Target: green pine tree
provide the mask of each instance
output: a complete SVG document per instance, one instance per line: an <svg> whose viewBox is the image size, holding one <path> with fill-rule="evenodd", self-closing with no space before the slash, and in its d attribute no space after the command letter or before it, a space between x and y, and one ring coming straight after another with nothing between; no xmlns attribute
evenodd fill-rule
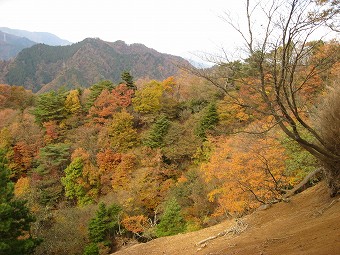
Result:
<svg viewBox="0 0 340 255"><path fill-rule="evenodd" d="M170 123L168 119L165 115L161 115L156 121L151 128L151 130L147 138L145 139L144 144L145 145L151 148L160 148L164 145L163 142L164 137L167 133L170 125Z"/></svg>
<svg viewBox="0 0 340 255"><path fill-rule="evenodd" d="M208 130L212 130L218 122L219 120L216 106L214 103L210 103L207 107L202 117L196 130L196 135L204 140L206 139L206 133Z"/></svg>
<svg viewBox="0 0 340 255"><path fill-rule="evenodd" d="M121 78L123 82L124 83L131 89L136 90L137 88L134 83L133 79L133 75L132 77L131 75L128 71L124 71L123 73L122 71Z"/></svg>
<svg viewBox="0 0 340 255"><path fill-rule="evenodd" d="M95 217L90 220L88 229L89 231L89 237L90 241L94 243L98 243L104 241L106 235L108 218L108 214L107 209L104 203L100 203L97 211Z"/></svg>
<svg viewBox="0 0 340 255"><path fill-rule="evenodd" d="M185 221L182 216L181 213L181 208L176 199L172 198L174 199L169 200L162 216L160 222L157 226L156 230L156 234L158 237L174 235L183 232L185 229Z"/></svg>
<svg viewBox="0 0 340 255"><path fill-rule="evenodd" d="M62 143L58 143L56 144L50 144L40 149L39 153L38 166L34 170L40 177L39 181L36 183L38 190L38 202L43 205L56 205L60 199L63 191L63 188L61 184L60 177L63 173L63 171L69 163L69 154L70 145Z"/></svg>
<svg viewBox="0 0 340 255"><path fill-rule="evenodd" d="M21 200L14 198L14 185L9 178L10 173L4 162L4 157L1 152L0 159L0 230L0 255L19 255L32 254L37 246L41 243L41 239L33 238L30 233L30 224L35 221L35 219L26 206L26 201Z"/></svg>
<svg viewBox="0 0 340 255"><path fill-rule="evenodd" d="M119 205L115 204L108 207L103 203L100 203L97 211L95 217L90 220L88 228L88 232L89 238L91 242L84 250L84 255L96 255L97 250L98 246L97 244L102 243L108 247L112 250L113 246L112 242L116 233L119 229L120 217L122 209Z"/></svg>
<svg viewBox="0 0 340 255"><path fill-rule="evenodd" d="M67 94L65 91L61 90L57 92L53 91L46 93L42 94L37 98L36 105L35 109L32 112L36 119L37 123L42 124L42 123L54 120L56 121L60 121L67 118L68 113L65 107L65 102Z"/></svg>

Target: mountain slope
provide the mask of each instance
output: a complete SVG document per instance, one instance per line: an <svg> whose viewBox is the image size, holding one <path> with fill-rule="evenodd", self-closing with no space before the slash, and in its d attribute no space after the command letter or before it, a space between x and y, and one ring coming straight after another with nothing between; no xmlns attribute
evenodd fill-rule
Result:
<svg viewBox="0 0 340 255"><path fill-rule="evenodd" d="M69 41L62 39L55 35L50 33L44 32L32 32L24 30L14 29L13 29L6 27L0 27L0 30L6 33L14 35L20 37L24 37L32 41L37 43L41 43L53 46L60 46L72 44Z"/></svg>
<svg viewBox="0 0 340 255"><path fill-rule="evenodd" d="M32 46L36 43L26 38L22 37L20 37L10 34L4 32L0 30L0 60L7 60L12 58L16 56L22 49L27 48Z"/></svg>
<svg viewBox="0 0 340 255"><path fill-rule="evenodd" d="M174 64L189 64L187 61L180 57L160 53L141 44L135 44L127 45L122 41L118 41L113 43L103 41L99 39L88 38L81 42L67 46L50 46L41 44L25 49L18 54L17 58L8 64L1 75L3 82L13 85L20 85L35 92L41 92L58 89L62 86L69 88L82 87L88 87L97 82L104 79L108 79L116 82L120 82L120 76L123 71L130 71L135 78L148 78L161 80L173 75L178 71L178 67Z"/></svg>
<svg viewBox="0 0 340 255"><path fill-rule="evenodd" d="M236 221L230 220L215 226L195 232L157 239L145 244L139 244L114 253L114 255L155 255L161 254L174 255L183 254L188 255L193 254L201 255L205 254L222 255L227 254L250 255L256 254L271 255L333 255L340 254L340 197L330 198L325 183L321 183L293 197L290 202L276 204L266 210L258 211L243 218L242 221L249 226L243 232L238 235L234 235L230 234L211 240L200 246L194 245L199 242L233 227Z"/></svg>

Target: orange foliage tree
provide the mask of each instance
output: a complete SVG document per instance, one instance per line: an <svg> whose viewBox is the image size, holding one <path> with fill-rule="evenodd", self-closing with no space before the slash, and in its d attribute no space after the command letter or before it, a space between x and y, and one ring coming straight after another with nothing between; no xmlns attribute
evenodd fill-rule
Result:
<svg viewBox="0 0 340 255"><path fill-rule="evenodd" d="M229 130L239 129L241 126L245 126L252 118L250 114L243 108L239 105L235 104L232 103L229 97L225 97L217 106L217 110L218 114L219 122L221 126L225 126Z"/></svg>
<svg viewBox="0 0 340 255"><path fill-rule="evenodd" d="M45 127L45 131L44 140L46 144L48 144L52 142L57 142L57 140L60 136L60 132L61 132L60 128L56 121L52 120L53 121L44 122L43 125L44 129Z"/></svg>
<svg viewBox="0 0 340 255"><path fill-rule="evenodd" d="M135 216L130 216L126 217L122 220L122 224L125 228L127 230L135 234L139 235L144 232L145 232L146 229L150 227L150 225L146 216L142 215L139 215Z"/></svg>
<svg viewBox="0 0 340 255"><path fill-rule="evenodd" d="M19 115L18 114L18 118L12 119L9 123L5 123L5 127L0 130L0 150L3 150L9 163L8 164L9 169L10 167L12 177L16 179L20 178L22 175L26 176L28 171L32 168L34 160L38 153L39 149L42 145L42 133L40 129L34 122L33 117L24 111L24 112ZM5 111L0 111L7 113L6 109Z"/></svg>
<svg viewBox="0 0 340 255"><path fill-rule="evenodd" d="M131 99L134 92L133 90L128 88L125 84L121 84L115 88L111 91L104 89L95 101L93 106L89 109L89 116L97 123L102 124L106 123L108 119L112 118L112 116L115 112L127 107L131 104Z"/></svg>
<svg viewBox="0 0 340 255"><path fill-rule="evenodd" d="M20 176L24 173L28 173L27 172L30 168L32 164L32 162L36 153L32 147L23 141L18 141L13 147L13 154L11 158L11 162L8 167L12 170L12 174L16 174L16 177Z"/></svg>
<svg viewBox="0 0 340 255"><path fill-rule="evenodd" d="M26 108L33 105L34 101L34 96L32 92L30 91L25 90L23 87L19 86L12 86L5 84L0 84L0 108L7 108L18 109L22 111Z"/></svg>
<svg viewBox="0 0 340 255"><path fill-rule="evenodd" d="M112 190L112 189L116 190L125 186L126 187L130 179L132 171L136 163L136 158L134 155L130 154L116 153L110 149L106 149L106 150L97 154L97 163L99 168L99 172L101 184L101 192L105 194Z"/></svg>
<svg viewBox="0 0 340 255"><path fill-rule="evenodd" d="M217 141L216 148L212 154L209 162L202 164L201 168L204 173L207 182L216 182L216 187L209 195L210 201L218 200L219 206L216 212L218 214L242 214L256 207L261 203L266 203L280 197L281 190L286 184L286 180L284 176L285 167L284 158L284 149L277 140L270 138L264 138L260 137L252 138L248 136L239 136L236 138L225 138Z"/></svg>

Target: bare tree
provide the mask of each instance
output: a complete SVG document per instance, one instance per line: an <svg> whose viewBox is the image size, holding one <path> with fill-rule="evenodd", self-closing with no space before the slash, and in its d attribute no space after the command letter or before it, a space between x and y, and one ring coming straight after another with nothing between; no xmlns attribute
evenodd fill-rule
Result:
<svg viewBox="0 0 340 255"><path fill-rule="evenodd" d="M313 83L315 78L327 73L335 63L339 62L340 50L339 43L335 42L331 51L324 53L321 57L313 58L320 48L322 36L316 37L321 40L316 40L315 34L320 34L326 26L336 32L339 13L339 0L271 0L259 2L252 4L250 0L246 0L246 26L239 26L230 15L226 15L225 21L235 29L244 40L247 56L246 61L229 61L226 53L214 59L217 66L214 71L200 70L192 70L198 75L208 80L214 85L223 90L230 98L232 102L260 115L272 117L273 125L279 126L287 135L324 164L332 197L340 191L340 149L334 151L334 148L340 148L340 143L330 146L318 128L315 122L311 122L310 109L306 95L308 86ZM239 94L235 94L235 86L245 87L254 96L241 98ZM256 17L260 23L256 28ZM340 136L339 128L336 135ZM246 63L248 68L244 68Z"/></svg>

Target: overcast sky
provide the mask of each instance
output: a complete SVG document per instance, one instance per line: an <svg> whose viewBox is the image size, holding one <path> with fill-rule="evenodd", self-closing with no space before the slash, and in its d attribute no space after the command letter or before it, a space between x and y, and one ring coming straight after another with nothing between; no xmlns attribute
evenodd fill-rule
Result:
<svg viewBox="0 0 340 255"><path fill-rule="evenodd" d="M72 42L80 41L88 37L98 37L107 41L122 40L129 44L134 43L141 43L160 52L188 57L190 53L199 51L211 53L223 46L232 48L238 44L235 32L220 18L224 12L230 12L242 15L244 8L244 0L165 0L84 0L0 0L0 26L31 31L49 32Z"/></svg>

